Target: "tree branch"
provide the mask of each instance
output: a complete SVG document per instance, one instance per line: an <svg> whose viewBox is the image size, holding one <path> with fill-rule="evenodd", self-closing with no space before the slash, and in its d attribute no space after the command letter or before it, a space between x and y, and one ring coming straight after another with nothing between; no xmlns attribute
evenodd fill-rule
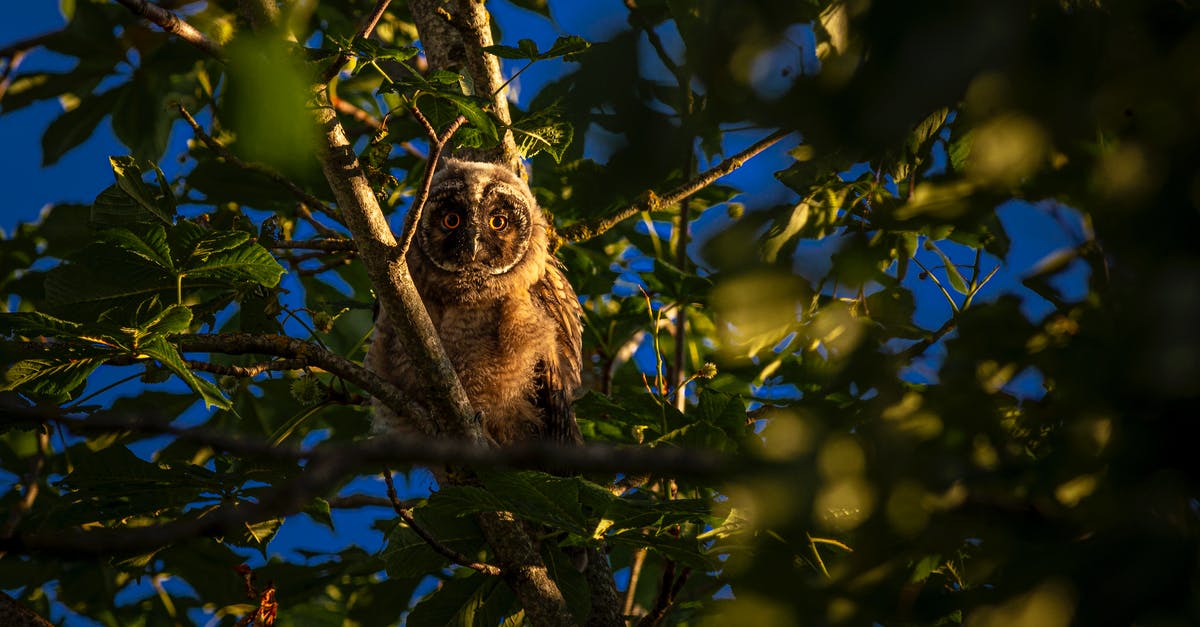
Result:
<svg viewBox="0 0 1200 627"><path fill-rule="evenodd" d="M304 359L283 359L274 361L260 363L246 366L218 364L194 360L185 360L190 369L219 375L251 378L268 371L282 371L301 370L308 366L308 361Z"/></svg>
<svg viewBox="0 0 1200 627"><path fill-rule="evenodd" d="M765 137L742 151L730 157L662 196L658 196L652 191L647 191L633 204L607 217L591 222L574 224L558 232L552 245L555 248L566 242L578 242L596 237L614 227L621 222L641 212L653 211L664 208L679 202L740 167L748 160L788 135L792 131L778 130Z"/></svg>
<svg viewBox="0 0 1200 627"><path fill-rule="evenodd" d="M320 239L316 240L279 240L266 244L268 248L277 249L301 249L322 251L329 252L355 252L357 248L353 240L349 239Z"/></svg>
<svg viewBox="0 0 1200 627"><path fill-rule="evenodd" d="M262 354L302 360L307 364L317 366L357 385L400 415L408 415L412 413L409 401L398 388L367 369L314 344L286 336L229 333L225 334L184 334L171 337L182 351L231 354Z"/></svg>
<svg viewBox="0 0 1200 627"><path fill-rule="evenodd" d="M207 134L193 117L181 103L176 103L176 108L187 123L191 126L196 137L218 156L236 167L259 174L283 186L304 204L321 212L337 222L342 223L342 218L336 210L325 205L323 201L304 190L285 176L262 164L244 162L214 138Z"/></svg>
<svg viewBox="0 0 1200 627"><path fill-rule="evenodd" d="M313 499L329 493L347 477L377 466L400 463L458 463L462 465L525 468L552 468L585 472L660 472L699 477L726 477L748 466L704 452L660 448L595 446L569 446L543 442L502 449L488 449L460 441L394 435L348 444L326 444L307 449L286 445L277 446L267 440L249 440L201 428L179 429L153 417L125 416L114 419L74 419L61 410L32 407L12 409L6 417L17 420L34 419L61 425L77 433L101 432L129 432L171 436L248 458L289 462L306 461L300 476L261 493L258 502L221 505L198 518L188 518L150 526L124 529L58 530L21 534L0 541L0 551L39 552L82 558L99 554L142 552L197 537L226 535L244 529L244 525L299 512ZM481 515L479 523L496 549L507 582L537 596L557 594L536 553L518 523L508 513Z"/></svg>
<svg viewBox="0 0 1200 627"><path fill-rule="evenodd" d="M372 12L366 16L353 40L365 39L370 36L384 13L390 4L392 0L378 0ZM343 67L349 62L351 55L348 51L342 51L334 61L321 75L319 82L324 84L329 82L338 75Z"/></svg>
<svg viewBox="0 0 1200 627"><path fill-rule="evenodd" d="M483 48L493 45L490 17L482 1L472 0L409 0L409 7L423 44L430 68L454 71L465 71L474 84L475 94L490 98L490 108L503 127L512 123L506 96L500 88L504 83L498 57L484 52ZM490 150L464 149L458 151L458 156L467 160L486 161L503 164L515 172L523 174L519 153L511 132L502 128L499 147Z"/></svg>
<svg viewBox="0 0 1200 627"><path fill-rule="evenodd" d="M430 148L421 187L406 218L404 229L397 254L403 256L407 254L419 223L425 205L427 201L433 178L443 150L456 131L466 122L466 118L460 114L440 136L414 102L411 108L413 114L425 129L429 140Z"/></svg>
<svg viewBox="0 0 1200 627"><path fill-rule="evenodd" d="M483 574L491 576L497 576L501 574L501 570L493 565L476 561L444 545L416 522L410 510L399 499L393 482L390 470L385 470L383 475L387 488L387 495L393 509L402 520L423 540L434 550L458 565L473 569Z"/></svg>
<svg viewBox="0 0 1200 627"><path fill-rule="evenodd" d="M134 14L144 18L155 24L165 31L181 38L210 56L224 62L224 55L220 46L172 12L144 0L117 0L117 2L129 9Z"/></svg>

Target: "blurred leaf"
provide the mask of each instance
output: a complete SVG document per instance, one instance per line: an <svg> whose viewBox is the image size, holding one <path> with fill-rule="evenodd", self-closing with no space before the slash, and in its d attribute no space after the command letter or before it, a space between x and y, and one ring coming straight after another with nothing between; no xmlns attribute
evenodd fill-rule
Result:
<svg viewBox="0 0 1200 627"><path fill-rule="evenodd" d="M98 94L84 96L76 107L64 113L50 123L42 137L42 167L56 164L63 155L89 138L102 120L112 112L129 86L123 85Z"/></svg>

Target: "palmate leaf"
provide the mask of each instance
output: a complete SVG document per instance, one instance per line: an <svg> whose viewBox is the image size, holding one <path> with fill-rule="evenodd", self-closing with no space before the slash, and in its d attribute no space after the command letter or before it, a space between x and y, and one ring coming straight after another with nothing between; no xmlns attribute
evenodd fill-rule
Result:
<svg viewBox="0 0 1200 627"><path fill-rule="evenodd" d="M127 86L121 86L96 95L86 95L73 110L67 111L50 123L42 137L43 166L53 165L66 153L86 140L100 123L113 109Z"/></svg>
<svg viewBox="0 0 1200 627"><path fill-rule="evenodd" d="M148 223L169 226L174 222L176 203L164 174L155 164L148 164L155 172L158 187L153 187L143 181L143 166L131 156L110 156L110 163L117 181L98 195L92 206L91 221L98 226L131 226Z"/></svg>
<svg viewBox="0 0 1200 627"><path fill-rule="evenodd" d="M166 230L161 226L156 225L147 230L139 233L123 228L104 229L97 236L97 240L100 244L112 246L142 259L151 265L167 273L174 272L175 266L167 240Z"/></svg>

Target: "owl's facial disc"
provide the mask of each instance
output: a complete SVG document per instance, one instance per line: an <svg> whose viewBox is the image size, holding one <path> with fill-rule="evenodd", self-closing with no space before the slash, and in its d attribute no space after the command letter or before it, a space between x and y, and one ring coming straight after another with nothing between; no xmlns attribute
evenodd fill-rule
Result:
<svg viewBox="0 0 1200 627"><path fill-rule="evenodd" d="M458 183L441 186L431 195L429 212L422 219L424 226L418 234L418 245L428 260L443 271L464 276L500 275L508 272L522 260L528 248L532 226L526 201L520 196L508 190L505 184L498 182L485 187L477 198L471 198L466 188Z"/></svg>

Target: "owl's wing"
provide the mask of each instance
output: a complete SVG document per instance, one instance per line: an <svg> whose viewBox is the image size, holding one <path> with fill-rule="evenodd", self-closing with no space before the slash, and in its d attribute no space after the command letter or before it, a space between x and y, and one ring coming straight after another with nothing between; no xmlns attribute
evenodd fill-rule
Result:
<svg viewBox="0 0 1200 627"><path fill-rule="evenodd" d="M582 438L571 408L571 402L581 382L582 309L574 292L557 261L551 258L543 276L530 290L535 305L547 313L553 322L557 349L554 356L540 361L535 371L535 404L542 409L545 419L544 437L549 440L570 443L582 443Z"/></svg>

